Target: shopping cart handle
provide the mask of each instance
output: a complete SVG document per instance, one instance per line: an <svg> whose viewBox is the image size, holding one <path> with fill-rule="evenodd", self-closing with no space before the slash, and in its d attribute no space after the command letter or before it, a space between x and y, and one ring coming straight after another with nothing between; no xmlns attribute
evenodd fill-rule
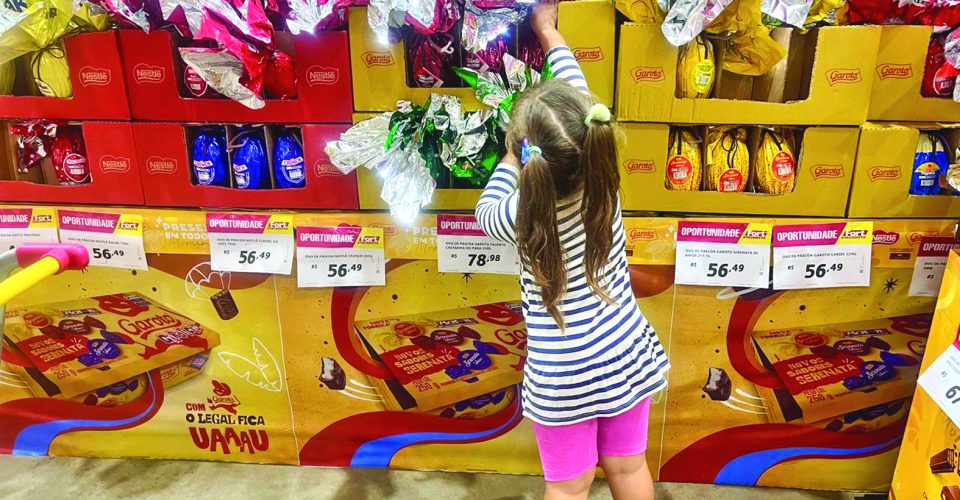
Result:
<svg viewBox="0 0 960 500"><path fill-rule="evenodd" d="M26 267L45 257L51 257L57 260L61 271L66 270L83 270L89 263L89 254L87 249L83 246L72 244L26 244L15 247L15 253L20 267Z"/></svg>

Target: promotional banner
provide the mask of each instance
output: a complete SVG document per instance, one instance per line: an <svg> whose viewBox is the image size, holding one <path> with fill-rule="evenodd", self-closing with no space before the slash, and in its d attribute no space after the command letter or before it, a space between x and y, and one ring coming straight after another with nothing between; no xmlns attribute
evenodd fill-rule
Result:
<svg viewBox="0 0 960 500"><path fill-rule="evenodd" d="M399 225L386 214L290 214L290 222L306 242L315 234L349 235L353 253L362 233L385 257L383 286L368 286L345 260L342 287L298 287L298 266L313 263L296 257L291 275L214 270L211 266L206 214L199 211L123 209L142 218L148 270L95 267L83 273L62 273L18 298L7 313L0 378L0 452L16 454L171 458L332 466L366 466L537 474L542 472L530 423L521 418L518 392L525 360L526 336L516 275L438 271L437 215L423 215L411 225ZM921 238L953 231L949 221L874 221L869 287L774 291L770 288L675 285L675 244L679 218L625 218L633 293L674 361L667 390L654 396L646 460L659 480L826 489L885 489L892 472L936 299L907 296ZM742 220L768 229L807 221Z"/></svg>

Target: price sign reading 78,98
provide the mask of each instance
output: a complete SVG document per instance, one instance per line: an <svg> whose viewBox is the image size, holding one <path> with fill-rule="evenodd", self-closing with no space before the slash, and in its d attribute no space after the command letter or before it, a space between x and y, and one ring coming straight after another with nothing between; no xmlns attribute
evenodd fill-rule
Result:
<svg viewBox="0 0 960 500"><path fill-rule="evenodd" d="M675 282L679 284L711 286L728 286L766 288L769 282L769 257L772 226L770 224L685 221L680 221L678 227L676 250Z"/></svg>
<svg viewBox="0 0 960 500"><path fill-rule="evenodd" d="M952 421L955 425L960 426L960 345L960 341L955 341L921 374L918 381L920 385Z"/></svg>

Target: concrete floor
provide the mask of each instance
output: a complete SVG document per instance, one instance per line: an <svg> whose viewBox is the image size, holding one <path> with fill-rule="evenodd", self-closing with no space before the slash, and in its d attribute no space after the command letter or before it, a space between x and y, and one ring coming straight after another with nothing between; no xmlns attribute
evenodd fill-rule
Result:
<svg viewBox="0 0 960 500"><path fill-rule="evenodd" d="M542 478L535 476L404 471L375 469L341 469L264 465L244 465L202 462L147 460L115 460L72 458L33 458L0 456L0 499L113 499L244 499L259 498L336 499L431 498L436 500L461 499L537 499L542 497ZM854 495L838 493L663 483L657 485L657 500L821 500L853 499ZM610 495L605 482L598 479L592 491L591 499L609 499Z"/></svg>

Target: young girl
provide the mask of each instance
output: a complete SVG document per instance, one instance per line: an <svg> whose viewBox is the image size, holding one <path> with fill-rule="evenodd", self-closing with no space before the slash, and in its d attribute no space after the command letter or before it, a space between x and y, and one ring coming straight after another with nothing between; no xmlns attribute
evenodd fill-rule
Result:
<svg viewBox="0 0 960 500"><path fill-rule="evenodd" d="M489 236L518 245L522 266L522 304L528 330L528 351L522 395L524 415L532 420L545 475L547 499L586 498L598 463L605 472L615 499L653 499L653 484L644 458L651 395L664 388L669 363L657 336L639 309L630 286L618 193L619 183L615 130L608 108L592 100L577 61L556 29L557 0L535 5L531 20L556 77L526 91L515 104L507 135L508 152L494 173L475 208L478 221Z"/></svg>

